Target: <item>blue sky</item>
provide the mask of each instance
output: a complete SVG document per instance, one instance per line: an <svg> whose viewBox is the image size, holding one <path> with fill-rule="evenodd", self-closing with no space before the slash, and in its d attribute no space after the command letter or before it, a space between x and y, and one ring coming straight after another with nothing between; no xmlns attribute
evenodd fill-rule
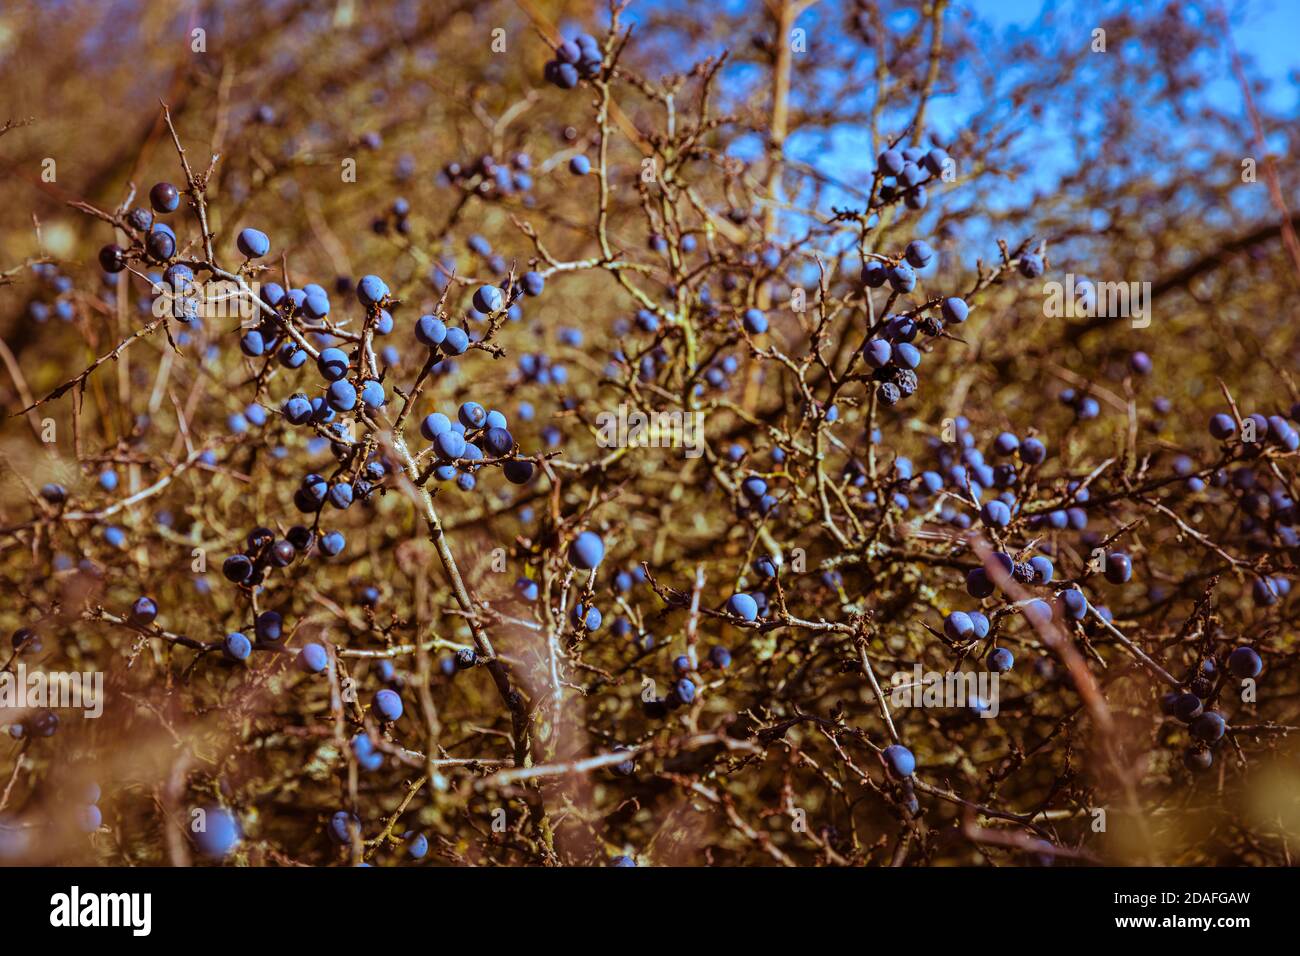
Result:
<svg viewBox="0 0 1300 956"><path fill-rule="evenodd" d="M1224 0L1235 42L1251 78L1268 86L1259 104L1271 113L1296 113L1300 57L1295 52L1296 37L1300 37L1300 0ZM1156 13L1166 4L1128 0L952 0L945 17L951 31L968 18L980 23L992 42L1004 35L1013 40L1060 32L1064 25L1082 21L1081 43L1088 44L1092 22L1104 26L1117 11L1136 9ZM792 155L828 170L841 171L851 178L870 167L876 151L860 129L841 127L829 138L819 133L795 136L786 146ZM1045 160L1036 171L1035 180L1051 176L1072 164L1078 130L1062 125L1064 116L1045 114L1029 124ZM985 108L972 84L957 83L956 91L934 97L927 116L931 128L946 136L962 129ZM1219 108L1242 117L1242 136L1250 135L1240 89L1225 61L1214 65L1220 75L1203 94ZM742 101L751 90L762 97L766 75L759 65L734 61L726 72L733 96ZM852 0L823 0L806 11L797 23L811 29L840 24ZM684 5L698 11L696 0L641 0L630 7L626 19L643 23L653 10ZM1126 61L1150 55L1134 40L1127 41L1113 33L1108 37L1110 49ZM909 29L917 19L919 4L897 3L887 21L896 29ZM1220 7L1220 0L1189 0L1178 7L1190 20L1203 20ZM730 144L731 154L754 161L763 155L761 138L755 134ZM753 10L752 0L717 0L725 10ZM736 43L736 36L705 41L705 50ZM886 118L881 132L893 132L900 117ZM992 64L1006 75L1017 68L1015 63ZM1047 13L1056 25L1045 27L1038 22ZM846 34L843 41L856 45L861 41ZM641 36L642 43L652 43L652 33ZM1184 129L1184 133L1196 137L1196 130ZM699 50L684 55L699 56Z"/></svg>
<svg viewBox="0 0 1300 956"><path fill-rule="evenodd" d="M1229 12L1233 39L1240 53L1255 60L1251 78L1273 80L1271 105L1278 108L1295 101L1295 91L1284 89L1289 73L1300 70L1300 55L1297 51L1297 40L1300 36L1300 0L1242 0L1222 4ZM1054 5L1051 0L958 0L961 7L975 11L983 19L998 26L1029 28L1046 8ZM1225 77L1222 83L1222 94L1240 100L1240 91L1231 77Z"/></svg>
<svg viewBox="0 0 1300 956"><path fill-rule="evenodd" d="M1300 83L1300 57L1294 49L1300 33L1300 0L1246 0L1227 4L1235 43L1251 80L1264 82L1267 88L1258 105L1272 112L1295 114ZM993 33L1031 39L1045 30L1038 22L1045 12L1058 12L1058 23L1072 23L1080 14L1104 26L1111 3L1096 4L1104 10L1095 14L1088 0L1064 4L1051 0L955 0L945 18L953 24L969 11ZM1024 145L1038 157L1028 178L1006 197L1022 203L1025 191L1050 189L1059 176L1081 161L1079 139L1064 113L1051 109L1027 125L1030 131ZM848 181L861 180L873 168L875 151L863 130L841 126L827 143L822 136L797 137L786 147L793 154ZM932 128L947 135L957 131L983 109L979 93L959 82L957 93L933 98L928 116ZM1220 75L1201 95L1220 108L1241 117L1241 135L1250 136L1241 88L1224 61ZM1113 50L1127 60L1150 55L1132 40L1127 44L1113 33L1108 39ZM1176 135L1187 137L1189 155L1199 147L1200 129L1184 126ZM1188 17L1204 16L1215 7L1191 1L1182 8ZM757 140L740 148L757 156L762 150ZM1157 124L1170 117L1151 115Z"/></svg>
<svg viewBox="0 0 1300 956"><path fill-rule="evenodd" d="M1258 104L1270 113L1295 115L1300 91L1300 57L1295 50L1300 31L1300 0L1187 0L1176 7L1190 22L1205 22L1218 8L1227 11L1234 41L1251 79L1267 87ZM1011 42L1058 34L1063 28L1086 27L1079 36L1086 47L1092 26L1104 26L1122 11L1158 14L1167 4L1145 0L952 0L944 19L954 31L963 20L975 20L987 32L979 48L994 57L1003 35ZM1062 174L1087 161L1079 133L1091 121L1105 123L1104 104L1096 103L1078 120L1070 115L1074 100L1052 104L1049 97L1045 111L1033 119L1026 118L1022 149L1037 156L1029 174L1004 196L1011 205L1022 205L1034 192L1049 191ZM833 174L842 181L861 185L869 179L879 144L872 144L863 128L847 124L833 131L796 134L786 145L788 154ZM973 84L957 81L955 90L933 98L927 115L928 127L946 136L964 128L986 108ZM1225 58L1212 64L1217 76L1199 96L1227 113L1241 117L1240 136L1251 135L1241 92ZM724 87L739 101L764 94L765 72L759 65L732 60ZM853 0L823 0L801 15L798 25L813 29L841 23ZM629 9L627 20L645 22L642 15L667 6L701 10L698 0L638 0ZM1125 39L1111 30L1107 46L1124 61L1136 61L1151 55L1135 38ZM1205 144L1199 140L1205 131L1184 119L1169 133L1186 143L1189 162ZM889 4L891 29L909 29L915 24L919 2ZM730 143L730 154L757 161L763 154L762 138L755 133ZM729 11L753 10L752 0L714 0ZM895 133L908 116L885 117L881 132ZM715 36L704 47L735 45L739 38ZM1016 63L990 63L1009 82ZM1160 110L1146 118L1157 127L1174 120ZM668 47L657 52L671 58L676 51L693 58L701 52ZM848 195L834 195L823 200L853 206L859 202ZM642 43L652 43L653 33L644 33ZM845 43L862 42L844 33ZM1054 25L1040 23L1046 16Z"/></svg>

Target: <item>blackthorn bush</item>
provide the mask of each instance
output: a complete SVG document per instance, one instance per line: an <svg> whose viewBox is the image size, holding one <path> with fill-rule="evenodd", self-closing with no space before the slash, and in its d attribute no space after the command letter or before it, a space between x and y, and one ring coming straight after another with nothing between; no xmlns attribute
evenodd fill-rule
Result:
<svg viewBox="0 0 1300 956"><path fill-rule="evenodd" d="M1296 852L1297 600L1290 597L1300 558L1300 392L1295 383L1296 171L1282 163L1297 129L1224 41L1233 23L1168 3L1105 15L1067 3L1024 38L943 4L617 3L557 23L509 4L447 1L340 30L300 6L237 2L195 12L207 39L198 52L179 21L120 38L100 4L0 16L0 55L16 59L0 187L0 393L5 403L0 510L2 693L20 673L101 678L97 708L3 698L8 750L0 756L0 863L437 865L1286 864ZM50 39L90 62L67 77ZM1142 54L1097 48L1096 29ZM1239 82L1249 110L1219 95Z"/></svg>

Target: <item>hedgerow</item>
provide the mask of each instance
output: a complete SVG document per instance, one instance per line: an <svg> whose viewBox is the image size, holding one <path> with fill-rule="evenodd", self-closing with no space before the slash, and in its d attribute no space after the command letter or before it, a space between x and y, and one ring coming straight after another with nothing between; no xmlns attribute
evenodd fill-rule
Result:
<svg viewBox="0 0 1300 956"><path fill-rule="evenodd" d="M1178 3L1102 17L1066 6L1021 35L996 34L968 8L782 3L614 5L570 22L527 4L346 5L235 3L116 39L87 3L67 13L72 30L51 40L35 7L3 14L16 112L5 127L4 317L5 479L0 526L6 688L84 681L85 707L11 698L0 768L0 861L29 863L487 865L1287 864L1296 821L1294 604L1300 399L1294 384L1295 175L1280 163L1295 129L1270 112L1227 23ZM79 37L88 72L54 83L52 55ZM94 101L101 111L75 136L68 116Z"/></svg>

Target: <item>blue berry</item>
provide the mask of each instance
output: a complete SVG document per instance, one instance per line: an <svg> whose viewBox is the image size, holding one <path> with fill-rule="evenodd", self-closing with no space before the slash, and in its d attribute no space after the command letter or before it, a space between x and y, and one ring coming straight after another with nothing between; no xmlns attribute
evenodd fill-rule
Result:
<svg viewBox="0 0 1300 956"><path fill-rule="evenodd" d="M1248 646L1239 646L1230 653L1226 662L1227 669L1233 676L1244 679L1257 677L1263 668L1263 663L1259 654L1252 648Z"/></svg>
<svg viewBox="0 0 1300 956"><path fill-rule="evenodd" d="M504 294L497 286L483 285L476 290L473 296L473 302L476 309L487 316L500 310L505 305Z"/></svg>
<svg viewBox="0 0 1300 956"><path fill-rule="evenodd" d="M126 267L125 250L120 246L114 243L105 245L99 250L98 257L99 264L105 273L114 274L121 272Z"/></svg>
<svg viewBox="0 0 1300 956"><path fill-rule="evenodd" d="M534 471L534 466L532 462L520 460L508 460L502 466L503 474L510 483L520 485L526 484L532 478Z"/></svg>
<svg viewBox="0 0 1300 956"><path fill-rule="evenodd" d="M994 448L997 453L1003 456L1009 456L1013 454L1018 450L1020 443L1018 438L1013 433L1003 431L997 436L994 442Z"/></svg>
<svg viewBox="0 0 1300 956"><path fill-rule="evenodd" d="M266 256L270 249L269 239L265 233L252 228L245 228L237 235L237 247L242 254L249 258L258 258Z"/></svg>
<svg viewBox="0 0 1300 956"><path fill-rule="evenodd" d="M1214 711L1206 711L1195 718L1191 723L1189 729L1192 736L1205 743L1211 743L1220 739L1226 731L1227 725L1222 715Z"/></svg>
<svg viewBox="0 0 1300 956"><path fill-rule="evenodd" d="M956 297L944 298L941 304L941 311L944 321L951 324L959 324L965 321L969 313L969 307L963 299Z"/></svg>
<svg viewBox="0 0 1300 956"><path fill-rule="evenodd" d="M250 578L253 572L253 563L247 556L240 554L227 558L223 564L223 575L233 583L242 583Z"/></svg>
<svg viewBox="0 0 1300 956"><path fill-rule="evenodd" d="M974 624L968 614L960 611L948 613L944 623L944 632L952 641L963 641L968 639L974 634Z"/></svg>
<svg viewBox="0 0 1300 956"><path fill-rule="evenodd" d="M84 806L77 812L77 826L87 834L91 834L104 825L104 814L100 812L99 807L92 804L88 806Z"/></svg>
<svg viewBox="0 0 1300 956"><path fill-rule="evenodd" d="M743 592L738 592L730 597L726 603L725 607L728 612L750 622L755 621L758 615L758 605L753 597Z"/></svg>
<svg viewBox="0 0 1300 956"><path fill-rule="evenodd" d="M483 443L488 452L495 457L501 457L507 455L513 447L514 441L509 431L502 427L492 427L487 429L482 438Z"/></svg>
<svg viewBox="0 0 1300 956"><path fill-rule="evenodd" d="M352 833L361 833L361 822L356 815L345 811L338 811L331 818L328 830L331 839L338 844L349 844L353 838Z"/></svg>
<svg viewBox="0 0 1300 956"><path fill-rule="evenodd" d="M1257 578L1252 585L1252 595L1255 603L1260 606L1272 606L1278 602L1280 594L1276 578Z"/></svg>
<svg viewBox="0 0 1300 956"><path fill-rule="evenodd" d="M884 329L884 336L894 342L911 342L915 339L917 332L917 326L914 320L905 315L888 316Z"/></svg>
<svg viewBox="0 0 1300 956"><path fill-rule="evenodd" d="M326 393L326 397L330 407L337 411L342 412L351 411L357 404L357 393L355 388L348 380L338 380L330 383Z"/></svg>
<svg viewBox="0 0 1300 956"><path fill-rule="evenodd" d="M1128 582L1132 576L1132 562L1129 556L1121 552L1113 552L1106 557L1104 575L1108 581L1114 584L1122 584Z"/></svg>
<svg viewBox="0 0 1300 956"><path fill-rule="evenodd" d="M520 281L520 286L525 294L531 297L540 296L543 292L545 284L545 278L541 273L534 271L530 271L523 274Z"/></svg>
<svg viewBox="0 0 1300 956"><path fill-rule="evenodd" d="M259 330L249 330L240 338L240 348L244 355L251 357L258 357L264 354L266 350L265 338Z"/></svg>
<svg viewBox="0 0 1300 956"><path fill-rule="evenodd" d="M892 289L898 293L910 293L916 286L916 276L912 267L905 262L900 262L891 267L888 274L888 279Z"/></svg>
<svg viewBox="0 0 1300 956"><path fill-rule="evenodd" d="M429 441L433 441L438 434L451 430L451 421L445 414L434 412L424 418L421 423L420 430L422 437Z"/></svg>
<svg viewBox="0 0 1300 956"><path fill-rule="evenodd" d="M688 705L693 702L696 696L696 688L694 682L689 679L683 677L677 681L673 686L673 695L679 703Z"/></svg>
<svg viewBox="0 0 1300 956"><path fill-rule="evenodd" d="M382 720L390 722L396 721L403 715L403 704L401 698L394 690L384 689L377 692L373 700L373 708Z"/></svg>
<svg viewBox="0 0 1300 956"><path fill-rule="evenodd" d="M203 809L203 815L194 819L194 839L199 852L210 859L225 859L238 848L242 838L239 822L232 812L225 808L210 806Z"/></svg>
<svg viewBox="0 0 1300 956"><path fill-rule="evenodd" d="M60 722L59 715L52 710L46 709L38 712L30 724L31 732L40 737L50 737L54 735Z"/></svg>
<svg viewBox="0 0 1300 956"><path fill-rule="evenodd" d="M868 260L861 270L861 280L868 288L878 288L884 285L888 278L888 268L886 264L876 260Z"/></svg>
<svg viewBox="0 0 1300 956"><path fill-rule="evenodd" d="M878 170L889 176L897 176L904 170L905 160L901 152L895 149L887 149L879 155L877 164Z"/></svg>
<svg viewBox="0 0 1300 956"><path fill-rule="evenodd" d="M175 253L177 246L177 239L174 231L164 223L158 222L151 228L146 240L146 250L153 259L160 262L169 260Z"/></svg>
<svg viewBox="0 0 1300 956"><path fill-rule="evenodd" d="M1027 620L1032 624L1038 626L1044 626L1052 620L1052 608L1047 602L1040 599L1032 599L1022 607L1022 612Z"/></svg>
<svg viewBox="0 0 1300 956"><path fill-rule="evenodd" d="M924 268L932 261L934 254L930 246L922 240L912 240L905 249L905 259L916 268Z"/></svg>
<svg viewBox="0 0 1300 956"><path fill-rule="evenodd" d="M544 72L546 79L554 85L562 89L574 89L580 81L580 75L578 70L573 64L556 59L547 62Z"/></svg>
<svg viewBox="0 0 1300 956"><path fill-rule="evenodd" d="M466 441L462 434L450 428L437 434L434 439L434 446L440 456L448 461L454 461L461 458L465 453L467 445Z"/></svg>
<svg viewBox="0 0 1300 956"><path fill-rule="evenodd" d="M303 645L298 659L301 667L312 673L322 673L328 665L328 654L326 650L321 644L312 642Z"/></svg>
<svg viewBox="0 0 1300 956"><path fill-rule="evenodd" d="M66 501L67 493L65 488L61 485L53 483L49 483L42 486L39 492L42 499L51 504L59 505Z"/></svg>
<svg viewBox="0 0 1300 956"><path fill-rule="evenodd" d="M1232 437L1236 431L1236 423L1229 415L1222 413L1217 413L1210 419L1208 428L1211 435L1215 438L1221 440L1226 440Z"/></svg>
<svg viewBox="0 0 1300 956"><path fill-rule="evenodd" d="M570 622L577 628L585 627L589 631L593 632L599 629L603 621L603 617L599 609L595 607L588 607L579 602L570 610Z"/></svg>
<svg viewBox="0 0 1300 956"><path fill-rule="evenodd" d="M605 551L603 542L597 534L591 531L583 531L571 544L568 553L569 562L578 569L591 570L595 569L603 559Z"/></svg>
<svg viewBox="0 0 1300 956"><path fill-rule="evenodd" d="M463 354L469 347L469 338L466 332L458 327L448 328L441 346L443 352L448 355L454 356Z"/></svg>
<svg viewBox="0 0 1300 956"><path fill-rule="evenodd" d="M1046 584L1052 581L1054 574L1053 562L1048 558L1040 554L1030 558L1028 563L1034 574L1033 583L1040 584Z"/></svg>
<svg viewBox="0 0 1300 956"><path fill-rule="evenodd" d="M1088 603L1082 592L1076 588L1070 588L1061 592L1058 596L1058 606L1065 617L1075 620L1082 620L1087 615Z"/></svg>
<svg viewBox="0 0 1300 956"><path fill-rule="evenodd" d="M415 328L415 335L418 341L431 349L437 347L443 343L447 336L448 331L444 323L434 315L423 315L417 322Z"/></svg>
<svg viewBox="0 0 1300 956"><path fill-rule="evenodd" d="M409 857L413 859L422 859L428 852L428 838L423 834L408 831L403 837L406 842L406 850Z"/></svg>
<svg viewBox="0 0 1300 956"><path fill-rule="evenodd" d="M309 318L319 321L327 317L330 311L331 305L327 294L319 287L310 291L306 291L302 306L303 310Z"/></svg>
<svg viewBox="0 0 1300 956"><path fill-rule="evenodd" d="M867 363L874 368L882 368L890 362L892 355L892 350L890 342L877 338L867 342L863 349L863 356Z"/></svg>
<svg viewBox="0 0 1300 956"><path fill-rule="evenodd" d="M260 291L260 297L262 301L273 309L277 308L285 299L287 294L285 288L274 282L267 282L262 285Z"/></svg>
<svg viewBox="0 0 1300 956"><path fill-rule="evenodd" d="M173 212L178 208L180 200L179 190L173 184L166 182L158 182L150 190L150 201L153 208L157 213L166 214Z"/></svg>
<svg viewBox="0 0 1300 956"><path fill-rule="evenodd" d="M923 166L932 174L936 176L941 175L945 166L950 160L946 151L939 147L935 147L926 152L921 161Z"/></svg>
<svg viewBox="0 0 1300 956"><path fill-rule="evenodd" d="M359 732L351 739L351 748L358 761L361 769L371 771L381 768L384 762L383 754L375 749L374 745L369 736L364 732Z"/></svg>
<svg viewBox="0 0 1300 956"><path fill-rule="evenodd" d="M282 638L283 619L281 613L271 610L267 610L258 615L255 621L255 634L259 641L271 643L277 642Z"/></svg>
<svg viewBox="0 0 1300 956"><path fill-rule="evenodd" d="M245 635L239 632L228 633L224 640L223 647L225 653L228 658L235 661L242 661L247 660L251 653L252 648L251 643Z"/></svg>
<svg viewBox="0 0 1300 956"><path fill-rule="evenodd" d="M907 747L899 744L892 744L884 749L882 755L890 769L894 774L900 777L909 777L914 773L916 766L915 757Z"/></svg>
<svg viewBox="0 0 1300 956"><path fill-rule="evenodd" d="M487 416L487 412L481 404L468 400L459 407L457 416L459 421L467 429L477 429L484 426Z"/></svg>
<svg viewBox="0 0 1300 956"><path fill-rule="evenodd" d="M389 297L390 293L389 289L382 279L375 275L366 275L357 283L357 295L361 304L368 308L379 304Z"/></svg>
<svg viewBox="0 0 1300 956"><path fill-rule="evenodd" d="M308 354L292 342L285 342L281 347L278 355L281 365L290 369L300 368L308 360Z"/></svg>
<svg viewBox="0 0 1300 956"><path fill-rule="evenodd" d="M1195 693L1184 692L1178 694L1170 704L1169 709L1170 715L1185 723L1189 723L1202 714L1203 710L1203 702Z"/></svg>
<svg viewBox="0 0 1300 956"><path fill-rule="evenodd" d="M983 566L969 571L967 575L967 591L974 598L981 599L991 596L994 592L995 586Z"/></svg>
<svg viewBox="0 0 1300 956"><path fill-rule="evenodd" d="M1040 464L1046 459L1046 448L1040 440L1031 437L1025 439L1020 443L1019 456L1024 463L1030 465Z"/></svg>
<svg viewBox="0 0 1300 956"><path fill-rule="evenodd" d="M146 596L141 596L132 604L128 618L131 623L138 627L143 627L153 622L157 616L158 610L156 603L150 598Z"/></svg>
<svg viewBox="0 0 1300 956"><path fill-rule="evenodd" d="M321 351L318 358L317 363L320 374L329 381L333 382L342 379L347 373L349 362L348 356L340 349L331 347Z"/></svg>
<svg viewBox="0 0 1300 956"><path fill-rule="evenodd" d="M758 501L767 493L768 487L764 480L756 476L750 476L743 481L741 487L742 492L752 501Z"/></svg>
<svg viewBox="0 0 1300 956"><path fill-rule="evenodd" d="M981 519L985 525L995 528L1005 528L1011 521L1011 511L1005 503L999 500L994 500L983 504L980 513Z"/></svg>
<svg viewBox="0 0 1300 956"><path fill-rule="evenodd" d="M359 397L361 401L371 410L384 406L386 399L385 393L381 383L373 379L364 381Z"/></svg>
<svg viewBox="0 0 1300 956"><path fill-rule="evenodd" d="M893 359L895 364L901 368L914 369L921 363L921 352L914 346L906 342L901 342L893 346Z"/></svg>
<svg viewBox="0 0 1300 956"><path fill-rule="evenodd" d="M1190 772L1199 773L1207 770L1213 765L1213 753L1208 749L1200 747L1189 747L1184 751L1183 760L1184 765Z"/></svg>

